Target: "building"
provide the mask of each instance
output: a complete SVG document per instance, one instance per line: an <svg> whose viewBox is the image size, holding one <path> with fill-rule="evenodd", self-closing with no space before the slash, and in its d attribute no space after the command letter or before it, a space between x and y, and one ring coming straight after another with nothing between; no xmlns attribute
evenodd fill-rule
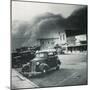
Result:
<svg viewBox="0 0 90 90"><path fill-rule="evenodd" d="M76 52L74 53L79 52L87 51L87 41L86 34L80 34L82 35L78 35L67 37L67 46L68 52L73 52L71 53Z"/></svg>
<svg viewBox="0 0 90 90"><path fill-rule="evenodd" d="M59 47L59 52L61 48L62 49L67 53L70 52L71 53L76 52L74 53L79 52L87 51L87 37L86 39L87 35L88 34L82 34L76 33L78 31L75 31L75 32L74 34L73 30L69 32L68 30L68 32L72 34L70 35L69 36L65 30L62 31L64 32L58 32L53 34L51 38L51 36L39 38L38 39L41 49L45 49L54 48L57 44Z"/></svg>
<svg viewBox="0 0 90 90"><path fill-rule="evenodd" d="M44 49L53 48L57 42L58 42L59 38L39 38L38 41L39 39L41 49Z"/></svg>
<svg viewBox="0 0 90 90"><path fill-rule="evenodd" d="M40 43L41 49L43 49L54 48L56 44L57 45L58 43L59 46L67 48L66 47L66 40L67 42L66 38L66 34L64 30L63 31L52 34L52 37L51 35L47 37L46 35L46 37L42 37L37 39Z"/></svg>

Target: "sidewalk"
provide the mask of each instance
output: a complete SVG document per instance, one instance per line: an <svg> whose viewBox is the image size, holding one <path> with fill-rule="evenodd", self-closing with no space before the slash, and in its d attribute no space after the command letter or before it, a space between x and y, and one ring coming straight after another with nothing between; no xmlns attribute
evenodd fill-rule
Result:
<svg viewBox="0 0 90 90"><path fill-rule="evenodd" d="M12 83L11 81L11 88L13 89L17 89L18 87L18 89L22 88L26 89L24 88L33 88L40 87L38 86L26 78L24 77L14 69L12 69L12 74L11 79Z"/></svg>

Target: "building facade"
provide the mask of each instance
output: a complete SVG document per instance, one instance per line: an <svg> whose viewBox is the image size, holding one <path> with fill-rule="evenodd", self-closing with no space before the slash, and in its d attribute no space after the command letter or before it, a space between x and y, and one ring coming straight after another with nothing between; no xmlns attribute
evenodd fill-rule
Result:
<svg viewBox="0 0 90 90"><path fill-rule="evenodd" d="M42 38L38 38L39 44L40 42L41 49L43 49L54 48L56 44L57 46L57 44L62 47L66 47L66 40L67 42L66 38L66 34L64 30L63 32L59 32L52 34L52 37L50 36Z"/></svg>
<svg viewBox="0 0 90 90"><path fill-rule="evenodd" d="M87 51L87 38L86 34L80 34L82 35L78 35L67 37L67 46L68 52L72 53L76 52L74 53L79 52Z"/></svg>
<svg viewBox="0 0 90 90"><path fill-rule="evenodd" d="M57 44L60 48L61 46L61 50L62 48L65 52L66 53L70 53L68 52L73 53L87 51L87 38L86 34L75 35L69 36L67 37L66 33L63 29L63 32L58 32L54 34L53 34L52 38L50 35L50 37L38 38L38 41L40 45L41 49L49 49L54 48Z"/></svg>

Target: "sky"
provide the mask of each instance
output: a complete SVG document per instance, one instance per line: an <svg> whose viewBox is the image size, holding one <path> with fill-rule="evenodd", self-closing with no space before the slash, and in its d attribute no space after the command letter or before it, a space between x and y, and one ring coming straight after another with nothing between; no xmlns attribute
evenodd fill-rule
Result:
<svg viewBox="0 0 90 90"><path fill-rule="evenodd" d="M12 1L12 49L13 49L23 46L32 46L37 44L37 42L36 42L38 38L43 37L51 37L49 36L53 37L57 35L60 30L61 32L64 22L65 18L67 18L75 11L77 11L79 9L85 7L82 5L78 5L62 4L58 4L42 3L28 2L24 2ZM64 17L64 19L63 17L62 19L61 14ZM59 20L62 20L63 19L63 21L63 22ZM49 17L47 16L52 15Z"/></svg>
<svg viewBox="0 0 90 90"><path fill-rule="evenodd" d="M35 2L37 3L33 2L24 2L12 1L12 18L13 22L15 20L22 20L20 21L24 20L25 21L32 20L32 18L33 18L41 14L41 15L47 12L55 14L60 14L65 18L66 18L71 15L72 12L78 9L83 7L83 5L75 5L61 4L57 4L43 3L39 3Z"/></svg>

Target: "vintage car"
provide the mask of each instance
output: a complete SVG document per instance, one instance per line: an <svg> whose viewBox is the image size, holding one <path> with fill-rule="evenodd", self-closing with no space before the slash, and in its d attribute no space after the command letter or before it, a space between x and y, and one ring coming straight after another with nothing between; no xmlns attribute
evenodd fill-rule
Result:
<svg viewBox="0 0 90 90"><path fill-rule="evenodd" d="M55 50L44 50L36 52L36 55L34 59L33 59L28 63L24 65L23 65L22 69L22 73L25 75L31 76L39 74L43 73L41 74L45 74L52 69L54 69L59 70L61 63L59 59Z"/></svg>

